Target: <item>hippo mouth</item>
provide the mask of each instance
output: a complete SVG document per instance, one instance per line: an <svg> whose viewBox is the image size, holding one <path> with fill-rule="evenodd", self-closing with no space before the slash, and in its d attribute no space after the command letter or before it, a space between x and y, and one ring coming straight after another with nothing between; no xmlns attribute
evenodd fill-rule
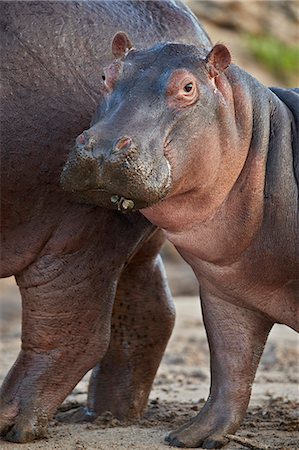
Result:
<svg viewBox="0 0 299 450"><path fill-rule="evenodd" d="M97 202L97 197L101 196L101 206L103 206L103 202L108 204L110 198L109 208L116 209L121 212L125 213L139 209L143 207L141 203L137 201L135 204L135 201L124 197L120 195L116 194L110 195L112 194L102 188L95 188L84 191L81 191L82 196L85 198L83 200L86 204L87 199L89 198L93 205ZM141 205L138 207L138 203Z"/></svg>
<svg viewBox="0 0 299 450"><path fill-rule="evenodd" d="M93 171L94 176L88 177L89 182L84 185L79 183L88 178L83 175L81 165L73 164L67 165L62 173L61 182L63 189L71 194L75 201L86 204L103 207L116 210L125 213L142 209L147 208L156 204L163 200L169 192L171 185L171 169L168 160L164 161L163 170L159 165L148 173L131 173L132 177L127 177L126 173L116 173L114 177L96 177L100 173L93 167Z"/></svg>

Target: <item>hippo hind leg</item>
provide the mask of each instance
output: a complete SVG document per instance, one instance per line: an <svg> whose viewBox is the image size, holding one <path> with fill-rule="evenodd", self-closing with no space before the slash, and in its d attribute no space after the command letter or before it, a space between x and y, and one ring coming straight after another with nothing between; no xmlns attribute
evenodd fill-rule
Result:
<svg viewBox="0 0 299 450"><path fill-rule="evenodd" d="M167 286L161 259L157 254L164 239L162 232L157 232L138 252L123 271L118 285L113 312L111 328L111 338L108 350L104 357L93 370L89 387L87 407L59 415L60 420L71 422L90 421L106 411L110 411L114 417L122 420L138 418L144 412L154 378L173 328L175 312L170 293Z"/></svg>
<svg viewBox="0 0 299 450"><path fill-rule="evenodd" d="M180 447L222 448L229 440L224 435L235 433L245 416L251 393L251 387L262 352L269 332L273 324L259 313L244 309L225 302L202 290L201 296L203 315L209 343L211 359L211 384L210 393L207 401L200 413L179 429L169 434L166 438L170 445Z"/></svg>

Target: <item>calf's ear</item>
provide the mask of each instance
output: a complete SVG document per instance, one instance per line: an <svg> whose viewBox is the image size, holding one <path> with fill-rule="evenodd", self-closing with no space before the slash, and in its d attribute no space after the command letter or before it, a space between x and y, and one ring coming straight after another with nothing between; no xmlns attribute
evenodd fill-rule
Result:
<svg viewBox="0 0 299 450"><path fill-rule="evenodd" d="M124 58L128 51L132 48L132 44L130 40L125 32L118 32L114 37L112 43L112 51L113 55L117 58Z"/></svg>
<svg viewBox="0 0 299 450"><path fill-rule="evenodd" d="M221 44L216 44L212 49L206 58L206 62L210 77L213 78L219 75L219 73L223 71L230 65L231 61L231 56L229 51L225 45Z"/></svg>

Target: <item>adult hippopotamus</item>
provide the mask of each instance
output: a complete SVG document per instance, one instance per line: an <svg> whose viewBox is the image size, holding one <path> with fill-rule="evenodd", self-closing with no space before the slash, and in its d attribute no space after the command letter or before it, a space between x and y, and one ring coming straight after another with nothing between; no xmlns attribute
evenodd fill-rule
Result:
<svg viewBox="0 0 299 450"><path fill-rule="evenodd" d="M169 444L180 447L219 448L227 442L226 434L237 431L246 411L256 370L269 332L275 322L283 323L298 331L299 277L298 156L299 91L267 88L237 66L231 64L230 51L220 43L208 52L191 45L172 43L159 44L148 50L134 50L128 37L121 33L113 39L112 47L117 57L113 65L107 68L102 88L106 99L98 110L94 125L80 136L62 175L64 187L77 192L78 196L99 205L122 210L137 209L154 224L165 230L166 235L193 269L199 281L203 315L211 353L211 389L206 404L197 416L167 437Z"/></svg>
<svg viewBox="0 0 299 450"><path fill-rule="evenodd" d="M2 169L1 177L2 277L15 275L23 300L22 348L17 360L3 383L0 398L0 432L6 439L17 442L28 441L45 435L48 421L62 401L87 371L94 367L89 390L87 408L79 411L77 419L91 418L108 409L118 418L138 417L144 410L154 376L173 326L174 312L158 253L164 238L162 234L139 213L125 216L117 212L74 203L70 195L62 191L59 180L61 171L75 137L88 127L96 104L103 101L102 78L103 67L112 62L111 39L119 28L131 34L138 46L147 47L160 41L175 40L210 47L210 41L190 11L178 1L102 1L19 2L1 1L0 6L2 99L1 104Z"/></svg>

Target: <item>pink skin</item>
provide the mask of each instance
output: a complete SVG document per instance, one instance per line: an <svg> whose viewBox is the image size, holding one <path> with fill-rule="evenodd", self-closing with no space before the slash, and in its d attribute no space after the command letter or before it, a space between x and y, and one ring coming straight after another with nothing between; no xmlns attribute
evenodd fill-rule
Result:
<svg viewBox="0 0 299 450"><path fill-rule="evenodd" d="M275 100L269 101L266 95L263 105L263 115L256 124L253 133L253 120L257 114L250 90L243 83L236 68L228 67L230 61L228 50L222 45L214 47L206 63L210 76L208 85L201 85L194 75L186 70L176 70L169 81L168 98L169 107L177 109L187 108L201 100L201 95L213 95L217 106L217 120L207 126L194 128L184 150L187 156L182 165L176 158L175 149L168 145L165 152L172 168L173 188L165 200L141 211L148 220L165 230L167 237L191 266L199 281L203 314L211 352L211 388L208 400L202 411L188 423L168 436L169 444L181 447L221 448L227 441L224 434L236 432L245 414L257 366L270 329L275 322L281 322L299 331L298 303L299 291L298 255L294 255L293 246L298 236L295 231L296 226L291 212L294 208L293 190L286 191L282 180L269 177L268 184L272 189L279 209L275 209L275 221L272 217L273 203L266 201L264 197L269 140L269 125L270 109ZM292 186L293 178L289 154L285 153L285 160L281 160L282 173L289 181L288 186ZM286 140L285 136L291 136L290 123L277 138ZM281 108L281 121L287 118L286 108ZM188 82L193 84L191 92L183 92ZM288 258L289 263L286 268L283 257ZM289 240L280 238L289 235Z"/></svg>

